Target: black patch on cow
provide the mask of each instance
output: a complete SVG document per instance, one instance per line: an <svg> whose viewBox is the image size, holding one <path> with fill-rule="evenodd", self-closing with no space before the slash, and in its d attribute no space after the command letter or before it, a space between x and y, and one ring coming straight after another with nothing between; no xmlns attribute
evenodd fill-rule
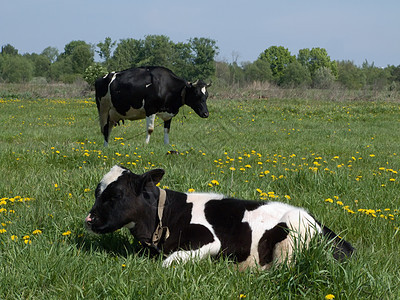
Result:
<svg viewBox="0 0 400 300"><path fill-rule="evenodd" d="M205 226L198 224L190 224L193 204L186 202L187 198L186 194L169 190L166 190L167 198L163 216L163 225L168 227L171 234L162 246L164 253L169 253L181 249L186 250L193 249L197 249L204 245L205 245L214 241L213 235ZM169 201L170 198L174 201Z"/></svg>
<svg viewBox="0 0 400 300"><path fill-rule="evenodd" d="M242 222L243 217L246 210L253 210L262 205L260 202L239 200L228 198L227 199L217 200L211 200L205 204L205 215L207 220L212 226L218 238L221 242L221 249L223 254L234 257L239 262L246 260L250 253L251 241L252 243L251 228L247 222Z"/></svg>
<svg viewBox="0 0 400 300"><path fill-rule="evenodd" d="M262 237L259 242L258 246L259 260L260 265L263 266L267 264L272 262L273 258L273 251L276 244L284 240L288 235L289 230L285 222L279 223L271 229L265 231Z"/></svg>

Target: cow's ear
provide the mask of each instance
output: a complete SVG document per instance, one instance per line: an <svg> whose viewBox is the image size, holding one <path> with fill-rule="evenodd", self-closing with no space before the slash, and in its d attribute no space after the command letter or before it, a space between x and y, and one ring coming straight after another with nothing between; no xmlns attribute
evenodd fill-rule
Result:
<svg viewBox="0 0 400 300"><path fill-rule="evenodd" d="M165 172L163 169L153 169L155 170L151 170L141 175L141 182L139 186L138 194L140 194L146 186L154 186L160 182Z"/></svg>
<svg viewBox="0 0 400 300"><path fill-rule="evenodd" d="M161 180L165 173L166 172L162 169L154 169L149 171L142 175L146 175L154 184L158 184Z"/></svg>

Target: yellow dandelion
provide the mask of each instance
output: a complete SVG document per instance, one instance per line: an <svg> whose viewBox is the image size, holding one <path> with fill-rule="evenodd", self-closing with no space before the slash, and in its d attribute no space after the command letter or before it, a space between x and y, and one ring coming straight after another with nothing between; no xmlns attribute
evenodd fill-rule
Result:
<svg viewBox="0 0 400 300"><path fill-rule="evenodd" d="M192 188L188 189L189 194L190 193L192 193L196 190Z"/></svg>
<svg viewBox="0 0 400 300"><path fill-rule="evenodd" d="M32 241L28 239L25 239L24 241L25 245L26 243L27 245L32 243Z"/></svg>
<svg viewBox="0 0 400 300"><path fill-rule="evenodd" d="M6 233L7 231L7 230L3 228L4 229L0 229L0 234Z"/></svg>
<svg viewBox="0 0 400 300"><path fill-rule="evenodd" d="M325 299L330 300L335 298L336 297L332 294L327 294L325 297Z"/></svg>
<svg viewBox="0 0 400 300"><path fill-rule="evenodd" d="M68 230L68 231L62 233L63 236L67 236L71 234L71 231Z"/></svg>
<svg viewBox="0 0 400 300"><path fill-rule="evenodd" d="M42 231L38 229L34 230L32 233L33 235L37 235L42 234Z"/></svg>
<svg viewBox="0 0 400 300"><path fill-rule="evenodd" d="M18 236L14 235L12 235L11 238L12 241L17 241L18 240Z"/></svg>

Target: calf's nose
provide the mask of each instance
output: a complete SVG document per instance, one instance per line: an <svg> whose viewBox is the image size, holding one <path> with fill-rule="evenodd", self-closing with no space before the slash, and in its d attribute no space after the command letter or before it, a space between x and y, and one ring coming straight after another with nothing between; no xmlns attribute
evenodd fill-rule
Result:
<svg viewBox="0 0 400 300"><path fill-rule="evenodd" d="M90 214L85 218L85 223L89 225L91 225L93 222L93 220Z"/></svg>

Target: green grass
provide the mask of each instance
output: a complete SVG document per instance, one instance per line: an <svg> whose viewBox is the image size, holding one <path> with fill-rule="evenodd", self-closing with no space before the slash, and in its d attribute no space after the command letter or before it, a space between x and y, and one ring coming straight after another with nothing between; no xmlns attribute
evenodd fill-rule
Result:
<svg viewBox="0 0 400 300"><path fill-rule="evenodd" d="M285 299L323 299L330 293L337 299L398 299L400 295L400 237L399 233L400 179L400 105L396 103L374 102L329 102L297 99L289 100L213 100L209 102L210 119L200 119L187 106L173 121L170 135L171 145L164 146L162 125L156 128L149 145L144 144L145 121L128 122L113 130L110 146L104 149L93 99L6 99L0 99L2 131L0 137L0 275L0 299L72 299L76 298L121 299ZM94 189L101 178L113 164L121 164L138 173L154 168L165 168L166 174L160 185L171 189L216 192L241 198L281 201L305 207L318 219L351 242L358 249L355 257L344 263L335 262L319 244L312 245L291 267L281 266L268 271L237 271L230 259L208 260L165 269L158 258L149 258L126 230L103 236L93 236L84 231L83 220L94 201ZM167 155L168 150L178 150L180 155Z"/></svg>

